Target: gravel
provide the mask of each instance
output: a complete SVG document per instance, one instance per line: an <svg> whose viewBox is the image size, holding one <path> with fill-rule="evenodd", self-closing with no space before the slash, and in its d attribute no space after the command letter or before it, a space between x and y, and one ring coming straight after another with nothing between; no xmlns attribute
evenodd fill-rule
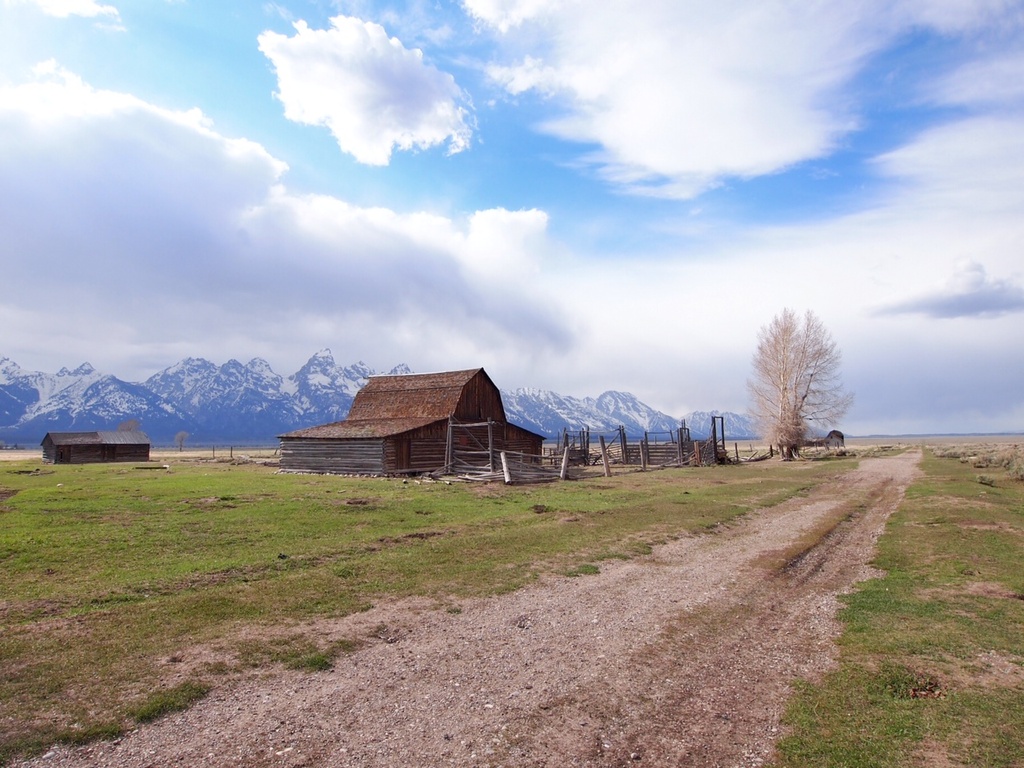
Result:
<svg viewBox="0 0 1024 768"><path fill-rule="evenodd" d="M324 672L265 671L217 688L191 709L137 728L120 739L77 747L57 746L44 755L14 765L24 768L215 766L295 768L299 766L760 766L771 759L787 697L795 679L816 679L835 662L837 596L869 575L876 539L915 473L920 453L868 460L804 497L748 514L742 521L712 534L678 539L634 560L602 562L599 575L549 578L512 594L446 605L420 600L393 602L353 616L288 628L329 640L364 638L367 643ZM853 500L868 503L806 555L780 571L778 558L825 518ZM177 675L209 658L212 649L193 648L175 655Z"/></svg>

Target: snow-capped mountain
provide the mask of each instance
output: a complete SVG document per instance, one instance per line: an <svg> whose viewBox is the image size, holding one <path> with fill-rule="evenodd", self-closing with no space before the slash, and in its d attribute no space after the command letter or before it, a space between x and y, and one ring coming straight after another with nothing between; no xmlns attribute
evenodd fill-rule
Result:
<svg viewBox="0 0 1024 768"><path fill-rule="evenodd" d="M153 432L173 434L184 427L186 420L183 414L144 385L126 382L95 370L88 362L71 371L64 367L56 374L23 371L17 364L5 357L0 360L0 436L8 442L17 441L40 440L45 433L52 430L83 431L114 428L121 422L131 418L137 419Z"/></svg>
<svg viewBox="0 0 1024 768"><path fill-rule="evenodd" d="M693 411L682 418L686 426L690 429L691 437L697 440L707 439L710 435L711 429L711 421L713 416L722 416L724 420L725 437L727 441L738 440L755 440L759 437L754 420L748 415L714 410L712 411Z"/></svg>
<svg viewBox="0 0 1024 768"><path fill-rule="evenodd" d="M297 372L286 378L274 372L268 362L257 357L245 364L233 359L220 366L201 358L187 358L139 383L130 383L99 372L86 363L73 370L63 369L56 374L25 371L8 358L0 358L0 439L8 443L38 444L47 431L110 429L129 419L136 419L156 444L172 444L178 431L187 431L191 445L226 443L272 443L278 434L298 428L344 419L357 392L376 371L361 361L344 367L337 364L329 348L314 354ZM522 389L501 392L508 420L554 439L565 429L611 432L623 425L631 436L675 430L681 421L652 409L629 393L609 391L596 398L577 398L539 389ZM745 439L754 435L747 417L725 413L727 439ZM684 418L695 439L707 437L712 412L696 412ZM412 373L408 366L398 365L389 374Z"/></svg>
<svg viewBox="0 0 1024 768"><path fill-rule="evenodd" d="M551 438L565 430L576 431L585 427L594 432L609 432L617 430L622 424L630 435L674 430L680 423L674 418L650 408L628 393L609 391L596 398L581 399L544 390L529 388L501 392L508 420Z"/></svg>
<svg viewBox="0 0 1024 768"><path fill-rule="evenodd" d="M337 365L330 350L323 349L310 358L304 366L288 378L289 388L293 395L299 413L303 415L318 415L326 423L344 419L356 394L375 371L361 361L344 368Z"/></svg>
<svg viewBox="0 0 1024 768"><path fill-rule="evenodd" d="M256 357L245 365L233 359L218 367L206 360L189 358L147 379L145 386L186 414L192 423L190 438L196 442L213 442L224 437L237 441L261 441L268 435L290 429L295 422L297 413L293 396L286 389L284 379L274 372L267 361Z"/></svg>
<svg viewBox="0 0 1024 768"><path fill-rule="evenodd" d="M577 398L539 389L527 388L501 392L508 420L551 438L556 438L567 428L571 433L587 427L592 433L613 432L624 426L628 435L634 438L649 433L673 432L684 423L690 430L692 439L706 439L710 434L712 416L724 416L727 439L749 439L757 437L752 422L747 416L728 412L710 411L697 411L678 419L651 408L629 393L614 391L605 392L596 398Z"/></svg>

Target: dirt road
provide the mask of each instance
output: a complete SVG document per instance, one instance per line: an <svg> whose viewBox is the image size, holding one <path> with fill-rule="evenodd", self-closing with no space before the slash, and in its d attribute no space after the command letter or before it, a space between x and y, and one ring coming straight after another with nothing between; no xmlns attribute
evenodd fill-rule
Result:
<svg viewBox="0 0 1024 768"><path fill-rule="evenodd" d="M191 710L139 728L119 741L76 748L59 747L23 766L246 766L656 766L758 766L770 759L791 682L823 673L834 659L836 596L867 575L876 538L914 476L920 453L869 460L806 497L750 514L741 523L713 535L685 538L659 547L648 557L602 564L600 575L552 579L510 595L462 603L460 613L425 603L405 602L304 628L325 638L373 637L373 641L323 673L278 672L217 689ZM800 557L801 541L821 541ZM822 538L834 518L843 520Z"/></svg>

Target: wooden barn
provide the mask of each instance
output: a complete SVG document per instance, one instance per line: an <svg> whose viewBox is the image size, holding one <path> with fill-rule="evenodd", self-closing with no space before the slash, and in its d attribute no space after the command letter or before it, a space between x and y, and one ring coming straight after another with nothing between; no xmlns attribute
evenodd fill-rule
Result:
<svg viewBox="0 0 1024 768"><path fill-rule="evenodd" d="M42 442L43 462L57 464L75 464L105 462L149 461L151 444L148 435L137 430L120 430L116 431L70 432L48 432Z"/></svg>
<svg viewBox="0 0 1024 768"><path fill-rule="evenodd" d="M845 447L845 436L840 430L832 430L825 436L823 443L826 448L832 450L840 449Z"/></svg>
<svg viewBox="0 0 1024 768"><path fill-rule="evenodd" d="M482 368L469 370L435 373L373 376L357 394L346 420L294 431L281 436L281 471L379 475L443 471L450 468L460 455L476 454L478 460L493 463L501 450L540 457L544 437L507 422L499 390Z"/></svg>

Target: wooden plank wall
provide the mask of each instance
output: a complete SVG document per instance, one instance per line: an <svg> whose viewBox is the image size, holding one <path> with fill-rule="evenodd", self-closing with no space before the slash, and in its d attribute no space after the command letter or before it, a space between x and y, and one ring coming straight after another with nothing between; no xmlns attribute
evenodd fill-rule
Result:
<svg viewBox="0 0 1024 768"><path fill-rule="evenodd" d="M59 463L76 464L114 462L148 462L150 457L150 447L146 445L104 445L98 444L92 445L78 445L64 446L63 450L68 454L68 459ZM56 463L59 447L52 446L44 446L43 455L43 461L49 463Z"/></svg>
<svg viewBox="0 0 1024 768"><path fill-rule="evenodd" d="M491 383L483 373L478 373L465 386L454 416L459 421L482 421L489 418L498 421L504 421L505 416L499 390Z"/></svg>
<svg viewBox="0 0 1024 768"><path fill-rule="evenodd" d="M345 440L287 438L281 440L281 460L280 467L282 471L345 474L381 474L384 470L384 441L379 438L357 440L353 439Z"/></svg>

